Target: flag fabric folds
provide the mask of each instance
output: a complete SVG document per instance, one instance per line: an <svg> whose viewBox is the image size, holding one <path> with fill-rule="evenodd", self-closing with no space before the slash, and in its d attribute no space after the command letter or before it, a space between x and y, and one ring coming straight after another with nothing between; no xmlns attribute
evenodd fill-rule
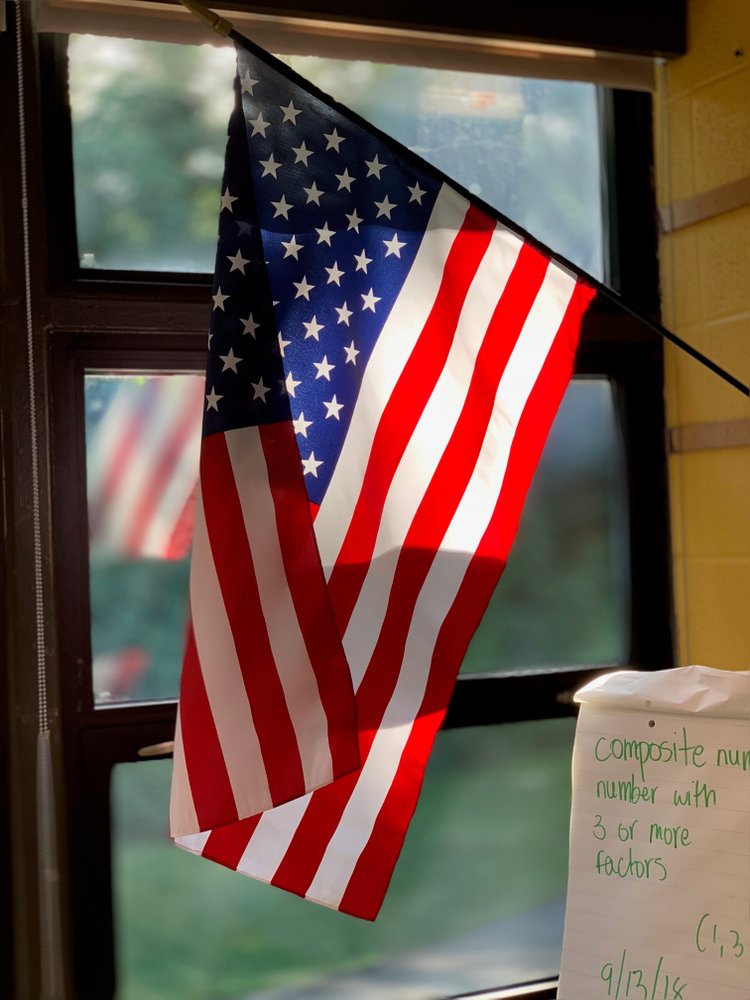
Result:
<svg viewBox="0 0 750 1000"><path fill-rule="evenodd" d="M173 787L172 831L180 846L246 874L363 918L376 917L413 814L433 740L444 715L462 657L504 567L531 477L572 368L582 316L594 292L415 156L315 89L272 58L238 44L238 103L230 123L222 196L191 588L192 621L182 683ZM283 757L301 729L324 760L320 768ZM350 721L358 743L353 749L341 735ZM308 664L322 697L314 698ZM357 712L347 716L352 691Z"/></svg>

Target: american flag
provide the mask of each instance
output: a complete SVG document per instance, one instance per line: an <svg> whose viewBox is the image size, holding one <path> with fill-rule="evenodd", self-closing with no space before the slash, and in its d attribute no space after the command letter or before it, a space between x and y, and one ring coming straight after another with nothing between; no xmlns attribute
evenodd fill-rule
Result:
<svg viewBox="0 0 750 1000"><path fill-rule="evenodd" d="M231 120L222 195L207 382L199 509L191 586L192 628L184 671L175 759L172 830L179 845L231 868L335 908L372 920L378 912L418 797L429 751L444 715L462 657L505 564L530 480L573 364L580 323L593 292L427 165L269 57L238 43L238 105ZM315 672L319 684L335 670L341 720L348 686L355 691L359 765L341 742L342 777L290 794L308 775L299 767L269 795L270 774L279 762L259 729L269 727L281 750L297 726L273 693L283 672L306 678L310 645L322 631L331 656ZM253 535L260 534L268 549L284 549L290 531L297 532L294 566L275 555L269 568L256 558ZM283 565L290 594L262 603ZM321 574L299 594L295 575ZM282 650L264 638L276 629L289 645ZM225 688L223 655L236 678ZM318 711L307 685L304 706ZM268 709L253 710L256 695Z"/></svg>

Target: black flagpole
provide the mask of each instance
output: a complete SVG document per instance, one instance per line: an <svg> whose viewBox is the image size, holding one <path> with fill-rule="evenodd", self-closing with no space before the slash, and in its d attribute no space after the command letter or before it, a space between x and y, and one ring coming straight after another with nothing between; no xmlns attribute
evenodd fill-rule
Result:
<svg viewBox="0 0 750 1000"><path fill-rule="evenodd" d="M478 204L509 229L548 258L596 290L598 294L626 312L646 327L677 347L749 398L750 388L737 378L667 328L643 313L614 290L552 250L531 234L488 204L483 202L431 164L427 164L401 143L384 133L352 111L302 78L285 64L238 32L230 22L211 11L197 0L179 0L186 8L220 35L231 39L307 90L313 90L324 101L398 150L407 159L418 160L421 168L427 168L441 180L449 184L471 201Z"/></svg>

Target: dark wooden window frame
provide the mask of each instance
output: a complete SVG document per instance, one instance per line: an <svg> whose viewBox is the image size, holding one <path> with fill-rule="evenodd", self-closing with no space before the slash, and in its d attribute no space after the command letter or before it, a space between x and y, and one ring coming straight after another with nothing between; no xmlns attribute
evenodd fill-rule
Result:
<svg viewBox="0 0 750 1000"><path fill-rule="evenodd" d="M82 374L89 369L133 371L200 370L203 364L209 283L205 277L112 272L93 275L78 268L74 234L73 179L63 39L40 39L41 90L32 94L42 126L35 141L43 173L35 172L36 193L44 197L45 213L34 237L47 250L48 284L39 291L45 323L42 383L49 394L50 436L42 442L50 461L50 590L54 603L51 651L59 700L65 797L60 834L66 874L64 892L70 918L67 930L75 996L105 998L113 994L115 973L112 916L109 791L112 768L119 762L137 761L140 747L172 738L175 706L169 702L94 708L91 677ZM664 435L662 344L630 318L603 306L586 316L575 372L611 378L628 464L632 596L629 664L641 670L672 666L671 604ZM654 316L658 308L655 223L653 206L650 99L645 95L607 91L602 100L602 114L609 281ZM460 677L445 726L483 725L572 715L572 692L592 674L592 667ZM4 346L3 359L23 347L20 335ZM6 373L2 388L13 387ZM0 823L0 846L7 829ZM4 454L14 444L4 440Z"/></svg>
<svg viewBox="0 0 750 1000"><path fill-rule="evenodd" d="M223 0L222 9L252 12L272 16L284 15L381 26L461 34L526 42L579 47L637 55L667 57L684 53L686 45L686 0L632 0L627 4L604 3L600 0L572 0L564 5L558 0L506 0L502 4L481 0L469 5L427 3L423 0L382 0L370 10L359 7L354 15L351 0L297 0L287 8L267 0Z"/></svg>

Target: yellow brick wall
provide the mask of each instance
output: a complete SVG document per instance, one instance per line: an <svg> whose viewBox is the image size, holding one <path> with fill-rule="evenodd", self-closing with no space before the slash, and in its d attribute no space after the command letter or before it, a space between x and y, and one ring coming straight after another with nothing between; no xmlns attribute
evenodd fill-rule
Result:
<svg viewBox="0 0 750 1000"><path fill-rule="evenodd" d="M750 670L750 446L669 455L675 603L679 662ZM667 206L750 176L750 0L688 0L689 28L688 54L663 68L655 101L656 177L658 205ZM665 324L745 382L750 384L750 205L724 213L661 237L660 248L663 317ZM676 348L668 347L666 361L666 395L669 426L750 418L750 401Z"/></svg>

